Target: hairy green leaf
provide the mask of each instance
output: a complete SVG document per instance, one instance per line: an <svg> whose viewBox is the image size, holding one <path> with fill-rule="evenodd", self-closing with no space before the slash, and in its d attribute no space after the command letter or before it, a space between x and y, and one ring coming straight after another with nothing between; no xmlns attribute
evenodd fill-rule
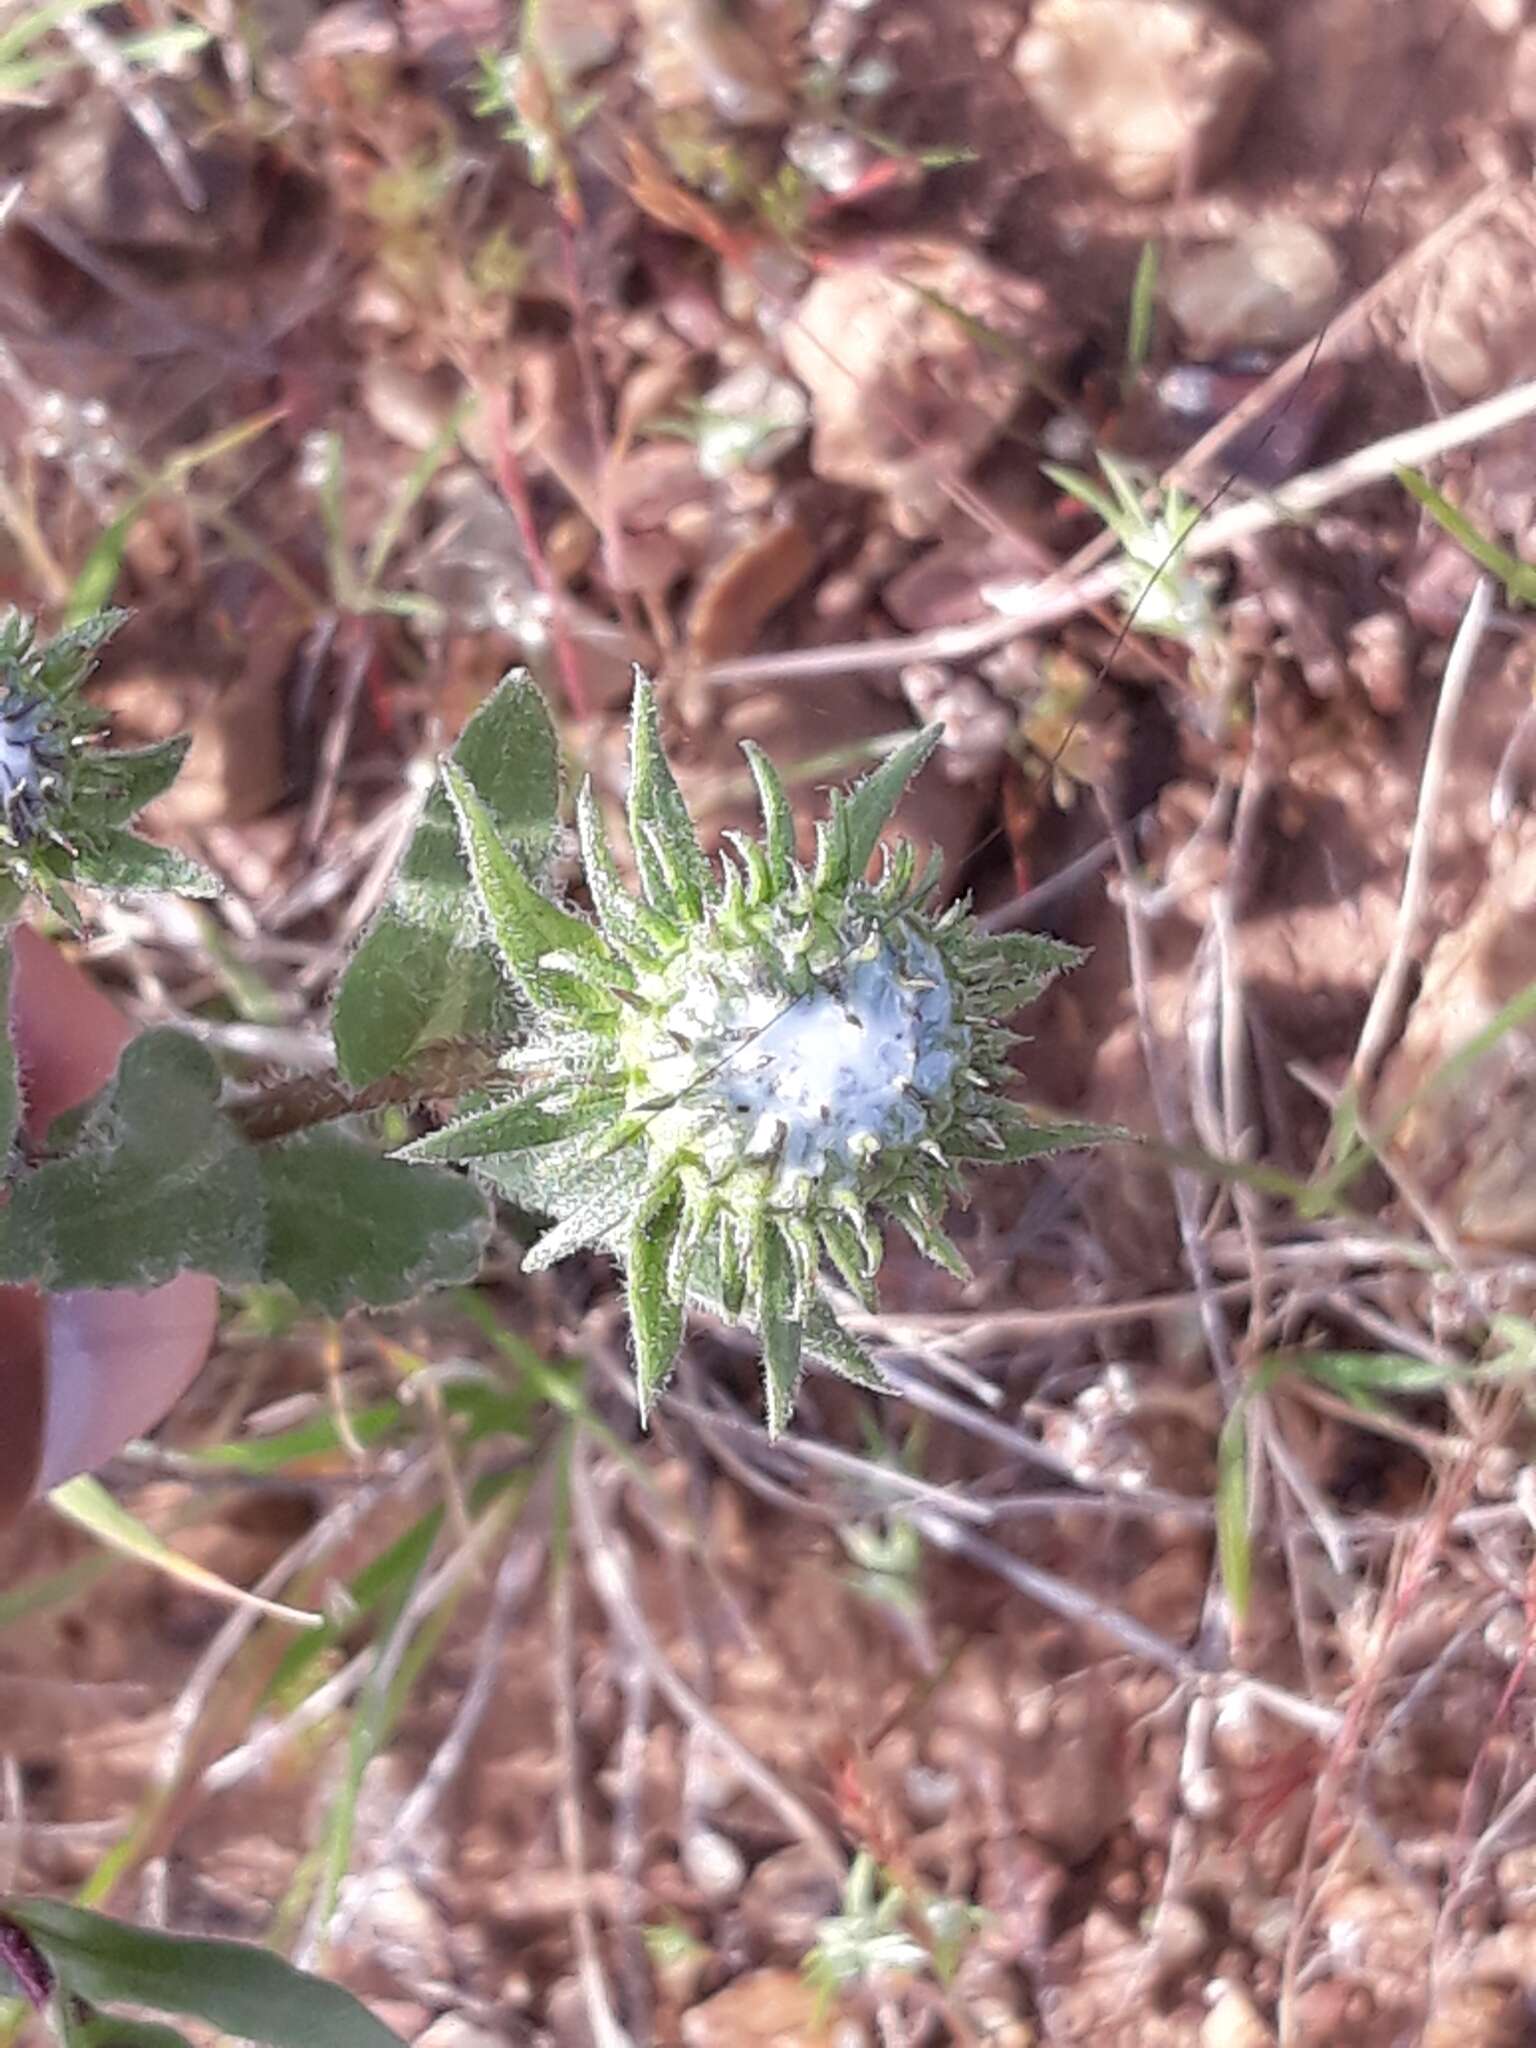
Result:
<svg viewBox="0 0 1536 2048"><path fill-rule="evenodd" d="M127 1924L56 1900L7 1899L0 1911L25 1930L67 1988L96 2005L122 2003L184 2015L271 2048L398 2048L399 2039L343 1988L300 1972L268 1949L224 1940L176 1936Z"/></svg>
<svg viewBox="0 0 1536 2048"><path fill-rule="evenodd" d="M808 1354L854 1384L875 1392L889 1392L889 1384L868 1352L837 1320L829 1305L818 1295L811 1300L805 1319L805 1347Z"/></svg>
<svg viewBox="0 0 1536 2048"><path fill-rule="evenodd" d="M105 825L123 825L173 784L185 761L191 742L185 733L154 745L134 749L108 750L85 755L77 772L77 788L90 804L93 816Z"/></svg>
<svg viewBox="0 0 1536 2048"><path fill-rule="evenodd" d="M632 709L628 821L634 857L648 903L665 914L696 923L715 892L713 877L661 743L658 708L653 682L636 668Z"/></svg>
<svg viewBox="0 0 1536 2048"><path fill-rule="evenodd" d="M585 1193L572 1207L562 1202L560 1220L530 1247L523 1260L525 1271L543 1271L563 1258L587 1247L613 1248L633 1212L643 1172L625 1158L592 1162L585 1179Z"/></svg>
<svg viewBox="0 0 1536 2048"><path fill-rule="evenodd" d="M162 1029L143 1034L124 1050L114 1080L83 1116L71 1152L19 1179L0 1227L0 1280L33 1280L52 1288L142 1288L157 1284L184 1270L200 1270L233 1285L261 1277L263 1249L261 1180L255 1154L219 1109L220 1074L210 1054L184 1033Z"/></svg>
<svg viewBox="0 0 1536 2048"><path fill-rule="evenodd" d="M440 783L429 795L390 896L363 938L338 991L333 1022L342 1074L354 1086L363 1086L407 1064L413 1054L435 1040L457 1036L510 1038L520 1012L483 928L451 805ZM510 673L469 721L450 756L485 806L499 833L531 875L541 874L557 828L560 788L558 743L544 701L525 670Z"/></svg>
<svg viewBox="0 0 1536 2048"><path fill-rule="evenodd" d="M1000 986L1023 1003L1033 1001L1057 975L1081 964L1087 956L1082 949L1033 932L1013 932L987 938L969 968L967 979L984 991ZM985 1008L996 1014L996 1006L988 1002Z"/></svg>
<svg viewBox="0 0 1536 2048"><path fill-rule="evenodd" d="M384 1158L363 1142L334 1127L320 1127L260 1149L257 1155L267 1215L266 1279L284 1282L303 1302L335 1315L358 1303L377 1308L411 1300L427 1288L465 1282L477 1273L490 1227L485 1202L471 1182L445 1169Z"/></svg>
<svg viewBox="0 0 1536 2048"><path fill-rule="evenodd" d="M612 942L622 947L645 947L646 941L635 900L624 887L606 834L596 793L589 777L578 794L577 827L586 882L601 928Z"/></svg>
<svg viewBox="0 0 1536 2048"><path fill-rule="evenodd" d="M222 893L222 883L211 871L175 850L149 842L121 828L108 828L81 845L69 863L68 880L109 893L164 891L194 898L212 898Z"/></svg>

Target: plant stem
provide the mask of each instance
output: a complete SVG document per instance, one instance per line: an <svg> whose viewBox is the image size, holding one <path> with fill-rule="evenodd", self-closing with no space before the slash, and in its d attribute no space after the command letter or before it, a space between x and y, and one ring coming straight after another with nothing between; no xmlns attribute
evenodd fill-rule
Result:
<svg viewBox="0 0 1536 2048"><path fill-rule="evenodd" d="M280 1081L228 1104L228 1114L242 1134L253 1143L268 1142L329 1122L391 1106L412 1105L438 1098L454 1098L489 1084L498 1074L498 1050L483 1040L447 1040L428 1048L408 1068L356 1090L335 1074L301 1076Z"/></svg>

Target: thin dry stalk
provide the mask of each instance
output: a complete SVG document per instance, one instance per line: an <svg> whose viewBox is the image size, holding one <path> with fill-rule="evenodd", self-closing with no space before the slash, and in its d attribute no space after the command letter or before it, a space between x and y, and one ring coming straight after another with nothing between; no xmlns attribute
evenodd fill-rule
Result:
<svg viewBox="0 0 1536 2048"><path fill-rule="evenodd" d="M832 1837L805 1804L708 1707L667 1660L645 1620L623 1538L603 1514L586 1451L579 1443L572 1452L571 1485L574 1525L589 1578L614 1632L641 1662L660 1693L685 1725L703 1729L732 1764L746 1787L807 1847L820 1867L841 1886L847 1874L846 1860Z"/></svg>
<svg viewBox="0 0 1536 2048"><path fill-rule="evenodd" d="M86 13L67 14L58 24L61 33L124 109L151 148L181 204L190 212L203 213L207 208L207 196L188 151L152 94L146 90L107 33Z"/></svg>
<svg viewBox="0 0 1536 2048"><path fill-rule="evenodd" d="M1120 555L1076 577L1060 571L1038 582L991 586L982 593L997 615L977 622L925 633L746 658L715 664L702 672L704 681L726 687L819 680L831 676L882 671L918 661L966 662L1025 633L1040 631L1120 593L1131 567ZM1279 525L1300 522L1343 497L1392 478L1400 467L1418 468L1455 449L1475 443L1536 414L1536 380L1529 380L1437 421L1380 440L1336 462L1291 481L1265 497L1247 500L1205 520L1179 546L1181 560L1204 560Z"/></svg>
<svg viewBox="0 0 1536 2048"><path fill-rule="evenodd" d="M576 1652L571 1567L567 1558L555 1575L552 1604L554 1623L553 1663L557 1752L562 1774L557 1808L561 1850L572 1881L571 1928L586 2017L596 2048L634 2048L630 2036L617 2019L603 1967L589 1896L590 1875L582 1803L582 1768L576 1706Z"/></svg>
<svg viewBox="0 0 1536 2048"><path fill-rule="evenodd" d="M1395 930L1388 958L1377 983L1350 1068L1348 1089L1357 1098L1368 1086L1398 1024L1426 906L1436 830L1459 715L1492 610L1493 588L1490 579L1480 576L1470 596L1448 656L1421 778Z"/></svg>
<svg viewBox="0 0 1536 2048"><path fill-rule="evenodd" d="M490 1606L478 1638L470 1676L452 1720L426 1768L385 1835L381 1850L383 1860L398 1857L412 1838L422 1832L464 1765L496 1692L506 1643L517 1616L540 1582L548 1555L548 1531L543 1526L525 1529L505 1553L495 1575Z"/></svg>

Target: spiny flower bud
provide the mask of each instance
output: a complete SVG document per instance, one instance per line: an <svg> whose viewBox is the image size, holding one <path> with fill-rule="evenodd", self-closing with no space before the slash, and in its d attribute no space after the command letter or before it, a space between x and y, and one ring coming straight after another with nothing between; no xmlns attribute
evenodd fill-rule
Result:
<svg viewBox="0 0 1536 2048"><path fill-rule="evenodd" d="M533 1270L590 1245L612 1250L626 1266L640 1405L647 1413L674 1366L689 1303L748 1323L761 1337L770 1429L787 1422L804 1356L813 1355L865 1385L880 1384L872 1361L834 1318L821 1281L834 1272L861 1301L872 1302L887 1220L900 1224L923 1253L962 1277L967 1269L941 1222L970 1168L1091 1142L1104 1132L1035 1122L1004 1100L1011 1017L1079 956L1072 948L1032 935L987 936L959 905L932 912L937 863L920 876L911 846L885 854L876 880L867 875L895 802L939 741L937 726L916 735L850 794L834 797L809 868L797 860L790 803L769 761L747 747L765 821L761 842L735 836L718 872L705 857L661 747L653 687L636 674L627 821L640 894L624 889L589 782L578 801L578 827L596 925L549 901L527 876L467 780L450 762L444 771L477 894L496 942L534 1020L527 1041L503 1060L515 1089L411 1147L412 1157L462 1160L510 1200L556 1219L524 1261Z"/></svg>

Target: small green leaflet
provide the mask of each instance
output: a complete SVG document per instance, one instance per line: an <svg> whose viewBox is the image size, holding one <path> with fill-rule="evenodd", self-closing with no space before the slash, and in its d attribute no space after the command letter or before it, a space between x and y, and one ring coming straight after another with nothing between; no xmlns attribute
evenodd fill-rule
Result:
<svg viewBox="0 0 1536 2048"><path fill-rule="evenodd" d="M141 1928L55 1900L8 1899L0 1903L0 1913L26 1932L67 1991L99 2007L119 2003L182 2015L271 2048L400 2048L400 2039L343 1988L300 1972L269 1950L238 1942L177 1936Z"/></svg>
<svg viewBox="0 0 1536 2048"><path fill-rule="evenodd" d="M742 747L756 786L764 826L762 849L774 890L782 891L789 886L796 843L794 815L782 781L771 761L755 743L744 741Z"/></svg>
<svg viewBox="0 0 1536 2048"><path fill-rule="evenodd" d="M545 1098L557 1091L548 1088L515 1099L494 1102L466 1114L406 1146L397 1156L411 1160L472 1161L496 1154L543 1147L596 1128L601 1118L618 1114L623 1098L616 1084L612 1087L565 1093L558 1107L548 1106Z"/></svg>
<svg viewBox="0 0 1536 2048"><path fill-rule="evenodd" d="M653 682L637 668L634 673L628 818L633 855L647 901L660 912L696 922L715 892L712 874L661 743L658 710Z"/></svg>
<svg viewBox="0 0 1536 2048"><path fill-rule="evenodd" d="M333 1020L340 1066L349 1083L360 1087L406 1065L414 1054L433 1041L456 1036L511 1037L520 1011L483 929L450 803L440 780L427 799L390 896L364 936L338 990ZM470 720L449 756L531 875L542 872L559 820L560 776L557 739L542 698L525 670L512 670Z"/></svg>
<svg viewBox="0 0 1536 2048"><path fill-rule="evenodd" d="M794 1262L790 1248L777 1224L765 1222L762 1227L765 1240L762 1256L762 1281L757 1307L764 1360L767 1407L766 1422L770 1439L781 1435L793 1412L795 1392L802 1370L804 1329L794 1310Z"/></svg>

